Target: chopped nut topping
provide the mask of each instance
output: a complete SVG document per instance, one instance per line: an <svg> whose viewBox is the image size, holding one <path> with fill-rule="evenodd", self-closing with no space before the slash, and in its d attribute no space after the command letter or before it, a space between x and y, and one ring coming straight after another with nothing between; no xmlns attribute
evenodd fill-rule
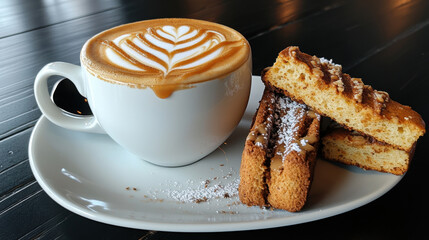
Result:
<svg viewBox="0 0 429 240"><path fill-rule="evenodd" d="M332 60L328 60L323 58L321 58L322 65L325 67L330 75L330 78L332 82L332 84L336 86L338 91L340 92L344 92L344 85L342 77L342 66L338 64L333 63Z"/></svg>
<svg viewBox="0 0 429 240"><path fill-rule="evenodd" d="M340 79L337 80L332 83L332 84L336 86L338 91L341 92L345 91L344 90L344 84L342 80Z"/></svg>
<svg viewBox="0 0 429 240"><path fill-rule="evenodd" d="M382 110L386 108L386 105L383 103L376 102L378 103L374 105L375 109L375 110L377 114L381 114Z"/></svg>
<svg viewBox="0 0 429 240"><path fill-rule="evenodd" d="M318 77L323 78L324 74L319 68L313 68L313 74L314 74Z"/></svg>
<svg viewBox="0 0 429 240"><path fill-rule="evenodd" d="M313 66L314 67L319 67L321 65L321 61L320 60L317 56L313 56L311 62L311 63Z"/></svg>
<svg viewBox="0 0 429 240"><path fill-rule="evenodd" d="M389 94L387 92L374 90L374 95L376 100L380 103L387 103L389 100Z"/></svg>
<svg viewBox="0 0 429 240"><path fill-rule="evenodd" d="M386 108L386 104L389 100L389 96L387 92L374 90L374 97L376 101L375 107L375 111L379 114L381 114L382 110Z"/></svg>
<svg viewBox="0 0 429 240"><path fill-rule="evenodd" d="M329 72L334 75L336 75L340 77L341 77L342 71L342 66L340 65L329 65Z"/></svg>
<svg viewBox="0 0 429 240"><path fill-rule="evenodd" d="M313 60L310 61L310 62L312 66L313 67L315 68L320 66L317 65L317 62Z"/></svg>
<svg viewBox="0 0 429 240"><path fill-rule="evenodd" d="M362 102L362 97L364 85L361 79L359 78L352 78L351 81L353 85L352 89L353 95L353 99L360 103Z"/></svg>

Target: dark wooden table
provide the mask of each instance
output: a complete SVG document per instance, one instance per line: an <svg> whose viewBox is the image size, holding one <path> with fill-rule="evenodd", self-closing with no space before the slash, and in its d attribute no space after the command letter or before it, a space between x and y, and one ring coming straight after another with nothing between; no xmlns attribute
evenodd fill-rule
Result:
<svg viewBox="0 0 429 240"><path fill-rule="evenodd" d="M131 229L109 225L89 220L65 209L52 200L39 186L30 169L27 150L30 135L36 122L41 115L34 98L33 91L34 77L42 66L53 61L63 61L78 64L80 48L89 37L103 30L120 24L147 19L165 17L184 17L202 19L220 23L235 28L248 38L253 52L254 74L258 76L263 68L272 64L280 50L290 45L298 45L303 51L330 59L343 65L343 70L353 76L362 77L364 82L379 90L387 91L394 100L413 107L428 122L429 115L429 0L334 0L312 1L308 0L232 1L211 0L197 1L128 1L122 0L98 1L76 0L50 1L2 0L0 4L0 239L36 238L47 239L55 238L70 239L210 239L260 237L273 237L278 233L281 238L298 239L325 237L338 239L413 239L426 236L429 211L427 196L429 144L427 135L419 140L413 161L408 172L398 185L379 199L352 211L318 221L278 228L250 231L218 233L173 233ZM69 97L64 97L66 106Z"/></svg>

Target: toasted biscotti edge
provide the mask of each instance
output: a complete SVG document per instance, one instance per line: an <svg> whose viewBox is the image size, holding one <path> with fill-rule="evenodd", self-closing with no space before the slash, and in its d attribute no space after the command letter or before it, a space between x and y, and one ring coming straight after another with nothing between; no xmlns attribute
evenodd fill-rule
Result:
<svg viewBox="0 0 429 240"><path fill-rule="evenodd" d="M267 159L267 151L270 132L272 129L272 123L273 111L272 104L274 93L267 89L265 89L257 110L254 116L249 133L246 139L245 146L242 155L240 170L239 199L243 203L250 206L267 206L266 199L267 192L266 177L268 169L266 165Z"/></svg>
<svg viewBox="0 0 429 240"><path fill-rule="evenodd" d="M272 166L276 164L271 163L269 185L269 193L267 200L272 207L286 210L290 212L295 212L299 211L304 207L309 195L314 176L314 171L316 163L316 158L318 150L320 135L320 116L313 118L309 126L306 135L301 137L315 139L311 144L311 148L300 152L292 151L284 158L281 168Z"/></svg>
<svg viewBox="0 0 429 240"><path fill-rule="evenodd" d="M265 166L266 156L264 150L256 146L252 143L246 143L245 149L242 155L242 160L240 170L239 198L242 203L251 206L267 206L266 199L267 191L265 181L265 174L268 168Z"/></svg>
<svg viewBox="0 0 429 240"><path fill-rule="evenodd" d="M409 152L396 148L391 145L377 141L370 137L366 136L341 128L336 127L329 130L322 137L321 143L322 143L321 151L323 158L344 164L357 166L363 169L389 173L397 175L402 175L406 173L409 167L415 148L415 144Z"/></svg>
<svg viewBox="0 0 429 240"><path fill-rule="evenodd" d="M286 95L299 102L305 103L319 113L329 117L348 128L373 137L379 141L385 142L406 151L410 151L417 139L425 133L425 124L420 115L409 107L400 104L390 99L384 92L373 90L370 86L364 85L360 79L352 78L348 75L342 73L341 66L325 62L321 63L320 59L301 52L297 47L288 47L280 53L274 65L262 73L262 78L265 84L277 91L282 91Z"/></svg>

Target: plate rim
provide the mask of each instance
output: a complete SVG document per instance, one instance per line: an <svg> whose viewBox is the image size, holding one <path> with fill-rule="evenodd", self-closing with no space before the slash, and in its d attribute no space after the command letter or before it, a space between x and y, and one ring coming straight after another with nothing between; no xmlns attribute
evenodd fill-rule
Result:
<svg viewBox="0 0 429 240"><path fill-rule="evenodd" d="M45 192L57 203L68 210L79 215L92 220L111 225L139 229L173 232L219 232L240 231L262 229L281 227L315 221L344 213L356 209L369 203L382 196L394 187L402 179L405 174L396 178L386 185L369 194L338 206L334 206L326 209L321 209L315 214L306 214L302 212L297 212L292 221L287 217L273 218L233 222L220 222L188 223L154 222L113 216L100 212L95 213L84 209L83 207L68 200L58 193L44 180L35 157L36 145L35 140L40 133L43 124L52 124L43 114L38 120L30 136L28 150L29 159L31 170L37 181ZM260 76L252 76L252 82L256 78L260 78Z"/></svg>

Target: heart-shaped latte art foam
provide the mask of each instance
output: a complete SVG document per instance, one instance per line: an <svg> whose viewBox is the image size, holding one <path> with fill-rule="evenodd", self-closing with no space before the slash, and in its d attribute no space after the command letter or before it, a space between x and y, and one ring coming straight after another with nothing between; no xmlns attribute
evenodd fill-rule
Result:
<svg viewBox="0 0 429 240"><path fill-rule="evenodd" d="M167 26L149 28L142 32L138 32L129 34L125 34L111 41L105 41L106 47L106 56L112 63L128 70L139 71L161 72L165 76L176 70L197 68L214 61L221 56L226 46L235 42L227 42L225 36L218 32L212 30L202 29L197 29L190 26L182 26L176 27L167 25Z"/></svg>

